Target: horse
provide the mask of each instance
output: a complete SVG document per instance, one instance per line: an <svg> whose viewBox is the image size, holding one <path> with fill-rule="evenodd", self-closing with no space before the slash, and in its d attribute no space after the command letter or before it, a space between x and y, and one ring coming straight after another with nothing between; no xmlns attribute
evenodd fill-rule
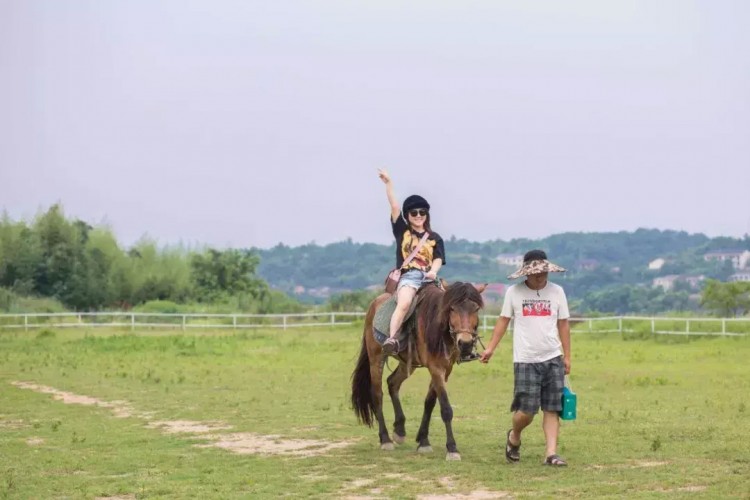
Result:
<svg viewBox="0 0 750 500"><path fill-rule="evenodd" d="M392 441L386 426L382 408L383 400L382 379L385 356L373 333L373 320L377 308L392 295L384 292L371 303L366 314L363 337L359 356L352 378L351 405L360 423L372 427L376 418L378 425L381 450L394 450L394 441L401 445L405 440L405 418L399 397L399 391L402 384L418 367L425 367L430 372L431 380L425 400L422 420L416 438L419 453L432 452L428 434L431 415L437 400L440 404L441 416L446 428L446 460L461 460L454 437L452 427L453 410L449 402L446 384L456 362L474 352L478 338L479 311L483 308L482 292L487 285L476 287L470 283L456 282L442 289L431 284L420 289L416 296L417 304L414 314L404 323L403 328L411 331L409 342L414 344L408 349L396 355L399 364L387 379L388 391L393 404L395 416Z"/></svg>

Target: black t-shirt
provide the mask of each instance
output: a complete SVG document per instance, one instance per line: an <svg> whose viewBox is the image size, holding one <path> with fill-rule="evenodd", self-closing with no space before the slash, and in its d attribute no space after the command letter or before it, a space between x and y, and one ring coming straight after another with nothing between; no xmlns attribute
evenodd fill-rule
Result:
<svg viewBox="0 0 750 500"><path fill-rule="evenodd" d="M394 236L396 240L396 264L398 268L402 267L404 261L418 244L424 234L412 231L408 225L401 216L398 216L395 222L392 222L392 228ZM430 270L433 260L438 258L442 259L443 264L446 264L444 245L442 238L436 232L430 232L428 238L416 256L407 265L406 269L418 269L426 272Z"/></svg>

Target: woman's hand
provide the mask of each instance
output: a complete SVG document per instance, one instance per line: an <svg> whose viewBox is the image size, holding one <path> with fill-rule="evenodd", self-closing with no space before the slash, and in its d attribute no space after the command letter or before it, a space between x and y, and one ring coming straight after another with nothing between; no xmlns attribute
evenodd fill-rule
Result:
<svg viewBox="0 0 750 500"><path fill-rule="evenodd" d="M378 169L378 175L383 182L387 185L391 183L391 179L389 174L388 173L385 169Z"/></svg>
<svg viewBox="0 0 750 500"><path fill-rule="evenodd" d="M424 274L424 279L433 281L437 279L437 273L433 271L430 271Z"/></svg>

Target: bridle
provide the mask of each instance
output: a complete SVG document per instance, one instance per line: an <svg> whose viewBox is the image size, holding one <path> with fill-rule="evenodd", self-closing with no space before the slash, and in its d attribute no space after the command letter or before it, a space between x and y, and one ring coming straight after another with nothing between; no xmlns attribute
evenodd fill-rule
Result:
<svg viewBox="0 0 750 500"><path fill-rule="evenodd" d="M475 329L454 329L449 321L449 326L448 330L453 342L455 349L460 352L460 349L458 343L458 336L462 334L467 334L471 335L472 339L472 352L476 352L477 341L481 346L484 351L485 347L481 340L481 336L480 336L478 331L479 329L478 324Z"/></svg>

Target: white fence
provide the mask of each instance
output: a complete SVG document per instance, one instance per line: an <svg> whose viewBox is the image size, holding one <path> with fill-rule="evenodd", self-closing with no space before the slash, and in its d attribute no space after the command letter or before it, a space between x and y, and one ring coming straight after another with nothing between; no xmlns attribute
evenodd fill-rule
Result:
<svg viewBox="0 0 750 500"><path fill-rule="evenodd" d="M95 312L91 313L56 313L0 314L0 329L22 329L26 331L37 328L119 327L134 330L138 328L210 329L278 328L283 330L300 327L332 327L351 324L364 319L365 312L334 312L298 314L271 314L267 315L247 314L170 314L119 312ZM570 318L574 332L608 333L628 334L633 333L660 335L706 335L743 336L750 332L750 318L678 318L616 316L591 318ZM479 329L486 331L494 327L496 316L482 315Z"/></svg>

